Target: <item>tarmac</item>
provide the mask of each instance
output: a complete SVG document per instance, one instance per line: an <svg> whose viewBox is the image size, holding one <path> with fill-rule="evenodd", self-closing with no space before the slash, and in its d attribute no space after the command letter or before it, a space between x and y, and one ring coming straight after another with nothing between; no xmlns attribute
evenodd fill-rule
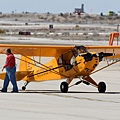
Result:
<svg viewBox="0 0 120 120"><path fill-rule="evenodd" d="M107 85L107 89L106 93L98 93L98 91L95 87L82 84L70 88L68 93L61 93L59 89L60 83L66 80L51 81L30 83L27 87L27 91L22 91L21 88L24 83L24 81L22 81L18 82L19 92L20 93L11 93L12 89L12 87L11 82L8 89L8 93L0 93L0 119L3 120L55 120L53 119L62 120L120 120L120 79L119 81L120 75L120 63L116 63L118 64L112 66L92 75L92 78L98 83L101 81L105 81L106 85ZM1 70L4 63L6 55L0 55L0 68ZM43 58L43 61L46 62L52 58ZM103 62L101 62L99 68L107 64ZM73 84L80 79L76 79L70 84ZM0 81L0 88L2 88L3 81ZM19 62L17 60L17 66L19 66Z"/></svg>

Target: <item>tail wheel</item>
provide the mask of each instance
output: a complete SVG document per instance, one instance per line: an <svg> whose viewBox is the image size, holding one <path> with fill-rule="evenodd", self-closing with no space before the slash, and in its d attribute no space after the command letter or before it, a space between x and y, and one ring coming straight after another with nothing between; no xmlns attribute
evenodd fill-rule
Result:
<svg viewBox="0 0 120 120"><path fill-rule="evenodd" d="M98 85L98 89L99 93L105 93L106 89L106 84L104 82L100 82Z"/></svg>
<svg viewBox="0 0 120 120"><path fill-rule="evenodd" d="M24 86L23 85L22 90L26 90L26 86Z"/></svg>
<svg viewBox="0 0 120 120"><path fill-rule="evenodd" d="M67 93L68 91L68 83L66 82L62 82L60 86L60 89L62 93Z"/></svg>

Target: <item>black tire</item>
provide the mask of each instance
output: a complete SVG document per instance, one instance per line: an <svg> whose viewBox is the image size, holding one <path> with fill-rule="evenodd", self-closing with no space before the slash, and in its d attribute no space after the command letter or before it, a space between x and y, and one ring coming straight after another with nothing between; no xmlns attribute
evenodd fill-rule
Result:
<svg viewBox="0 0 120 120"><path fill-rule="evenodd" d="M62 82L60 86L60 89L62 93L67 93L68 91L68 83L66 82Z"/></svg>
<svg viewBox="0 0 120 120"><path fill-rule="evenodd" d="M104 82L100 82L98 85L98 89L99 93L105 93L106 89L106 84Z"/></svg>
<svg viewBox="0 0 120 120"><path fill-rule="evenodd" d="M24 86L23 85L22 90L26 90L26 87Z"/></svg>

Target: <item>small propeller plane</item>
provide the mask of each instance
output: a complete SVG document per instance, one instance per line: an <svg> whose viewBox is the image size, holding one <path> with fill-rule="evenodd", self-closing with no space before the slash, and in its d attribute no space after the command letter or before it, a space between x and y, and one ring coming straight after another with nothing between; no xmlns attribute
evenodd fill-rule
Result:
<svg viewBox="0 0 120 120"><path fill-rule="evenodd" d="M63 46L37 45L26 45L4 44L0 44L0 54L5 54L5 49L9 48L11 49L13 54L19 54L22 56L19 58L17 57L15 58L20 60L19 70L16 73L16 79L17 81L24 80L25 82L24 87L23 85L22 90L25 90L28 83L33 82L40 82L44 81L55 80L66 79L66 81L62 82L60 85L60 89L62 93L67 93L69 88L75 85L80 85L78 84L83 83L87 85L92 85L98 89L99 93L104 93L106 90L106 84L103 82L98 83L98 84L92 79L91 74L93 74L120 61L120 60L115 58L120 58L120 46L116 45L117 46L112 46L113 44L113 40L116 36L117 39L119 35L119 33L112 33L112 35L110 35L109 46ZM55 58L45 64L43 64L39 61L37 61L33 58L36 56L43 57L53 57ZM95 70L96 68L99 64L104 58L107 59L116 59L116 61L112 61L112 63L109 63L105 66L97 70ZM76 78L79 78L79 81L72 85L70 85L71 81ZM6 73L0 73L0 79L4 80L5 74Z"/></svg>

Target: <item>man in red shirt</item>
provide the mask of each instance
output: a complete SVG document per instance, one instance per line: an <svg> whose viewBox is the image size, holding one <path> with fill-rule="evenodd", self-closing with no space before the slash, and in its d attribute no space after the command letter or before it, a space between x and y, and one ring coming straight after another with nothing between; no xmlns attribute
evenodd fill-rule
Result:
<svg viewBox="0 0 120 120"><path fill-rule="evenodd" d="M6 73L4 81L3 87L1 91L2 92L7 92L7 88L9 84L9 82L10 80L13 86L13 91L11 92L18 92L18 89L16 79L15 73L16 73L15 58L13 54L11 53L11 49L7 48L9 49L6 49L6 54L7 56L5 66L4 64L2 71L3 71L5 67L6 69Z"/></svg>

